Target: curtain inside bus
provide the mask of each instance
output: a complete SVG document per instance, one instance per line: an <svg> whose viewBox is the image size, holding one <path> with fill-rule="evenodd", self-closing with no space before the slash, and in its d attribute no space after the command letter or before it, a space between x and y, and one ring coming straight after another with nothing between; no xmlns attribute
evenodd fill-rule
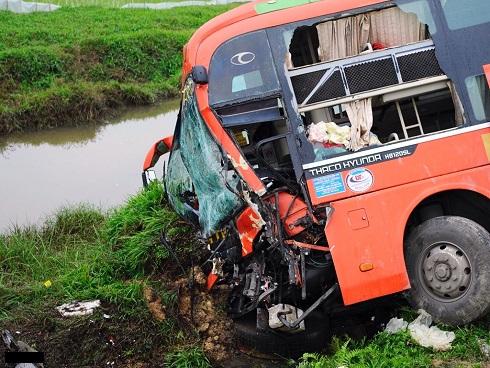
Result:
<svg viewBox="0 0 490 368"><path fill-rule="evenodd" d="M420 41L426 39L426 29L425 24L421 23L413 13L406 13L395 7L377 11L338 19L321 23L317 25L319 44L320 58L322 62L350 57L357 55L367 48L366 52L372 51L372 44L382 48L398 46ZM373 124L372 99L368 98L361 100L344 104L351 124L351 135L348 149L356 151L368 145L370 141L370 131Z"/></svg>

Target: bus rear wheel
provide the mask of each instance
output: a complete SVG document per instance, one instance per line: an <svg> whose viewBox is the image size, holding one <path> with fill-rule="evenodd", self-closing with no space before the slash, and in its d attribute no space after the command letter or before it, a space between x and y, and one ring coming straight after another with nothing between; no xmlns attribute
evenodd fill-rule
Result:
<svg viewBox="0 0 490 368"><path fill-rule="evenodd" d="M436 321L454 325L466 324L483 316L490 310L490 233L475 222L466 218L454 216L442 216L427 220L412 231L407 240L405 248L405 259L410 280L411 288L408 293L409 302L417 309L422 308L433 316Z"/></svg>

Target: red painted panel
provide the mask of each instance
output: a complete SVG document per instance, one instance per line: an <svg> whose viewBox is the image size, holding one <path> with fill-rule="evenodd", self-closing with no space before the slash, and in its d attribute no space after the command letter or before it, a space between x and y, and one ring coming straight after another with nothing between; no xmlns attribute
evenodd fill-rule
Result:
<svg viewBox="0 0 490 368"><path fill-rule="evenodd" d="M337 201L331 204L334 209L332 217L326 228L326 233L344 302L347 305L398 292L410 287L405 265L403 246L404 233L407 220L415 207L424 199L435 193L455 189L464 189L481 193L490 199L490 164L485 166L419 181L400 186ZM363 207L369 216L369 227L353 229L348 219L349 213ZM363 273L360 268L361 264L373 264L373 269Z"/></svg>
<svg viewBox="0 0 490 368"><path fill-rule="evenodd" d="M261 29L272 27L298 21L352 10L354 9L386 2L386 0L322 0L303 5L258 15L254 12L255 2L247 4L212 20L199 29L191 39L187 46L187 51L190 65L203 65L208 67L212 55L218 46L224 42L238 35ZM256 2L263 2L269 0L261 0Z"/></svg>
<svg viewBox="0 0 490 368"><path fill-rule="evenodd" d="M308 215L307 205L302 199L286 192L280 192L278 195L279 203L278 207L279 209L280 217L283 223L282 225L284 229L289 236L293 236L298 234L304 231L304 227L295 224L299 219L304 217ZM266 199L271 203L274 203L276 197L272 196Z"/></svg>
<svg viewBox="0 0 490 368"><path fill-rule="evenodd" d="M482 129L454 135L418 144L413 155L364 166L373 174L373 184L365 193L379 190L450 173L464 170L483 165L488 164L488 157L482 141L482 135L490 133L490 128L482 126ZM317 197L312 178L307 181L308 190L313 204L316 205L362 194L350 190L346 180L350 170L347 170L341 173L345 186L345 192L323 197ZM371 154L366 150L366 155Z"/></svg>
<svg viewBox="0 0 490 368"><path fill-rule="evenodd" d="M171 149L173 142L173 134L172 136L168 136L154 143L146 155L143 166L143 171L144 171L154 166L159 157L167 152ZM159 150L159 143L163 143L166 148L167 149L163 151Z"/></svg>
<svg viewBox="0 0 490 368"><path fill-rule="evenodd" d="M236 220L236 224L242 246L242 256L247 256L253 252L253 243L255 238L260 231L262 227L263 221L261 216L255 210L248 206L238 217Z"/></svg>
<svg viewBox="0 0 490 368"><path fill-rule="evenodd" d="M489 87L490 87L490 64L487 64L483 66L484 73L486 77Z"/></svg>

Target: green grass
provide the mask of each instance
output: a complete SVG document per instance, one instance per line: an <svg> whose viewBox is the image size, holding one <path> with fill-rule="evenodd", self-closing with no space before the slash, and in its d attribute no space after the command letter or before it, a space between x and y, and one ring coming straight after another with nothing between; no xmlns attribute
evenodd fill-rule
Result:
<svg viewBox="0 0 490 368"><path fill-rule="evenodd" d="M85 206L64 209L55 214L39 227L18 227L0 236L0 325L10 325L25 331L31 329L31 340L39 338L39 332L48 329L51 338L45 348L61 345L73 350L57 353L54 367L70 353L74 362L82 361L91 366L95 362L104 362L115 354L129 360L152 361L158 349L160 362L171 368L198 367L206 368L212 366L199 346L199 339L173 315L178 307L178 292L170 287L180 272L167 250L160 245L159 238L163 229L172 240L179 258L188 268L190 257L200 253L198 243L188 235L191 231L168 206L161 186L154 183L147 189L130 198L123 206L108 212ZM357 368L374 367L378 368L447 367L484 367L485 357L480 350L480 341L490 343L490 318L461 328L441 327L453 330L456 335L452 350L445 352L433 352L414 343L406 332L395 335L379 333L372 340L354 341L344 338L334 338L328 354L305 354L300 361L291 363L300 368L335 368L342 367ZM107 321L100 315L65 320L54 316L54 306L73 300L83 300L100 298L106 309L110 308L111 320ZM160 298L168 316L163 322L154 321L143 298L144 287L151 287ZM120 342L119 350L111 354L101 336L117 336ZM413 314L407 312L403 317L408 320L413 319ZM67 344L75 338L81 342ZM51 283L50 288L44 285L48 279Z"/></svg>
<svg viewBox="0 0 490 368"><path fill-rule="evenodd" d="M118 8L126 4L133 3L153 3L170 2L174 2L187 1L185 0L42 0L38 2L44 3L48 3L55 4L59 5L63 7L87 7L91 6L104 7Z"/></svg>
<svg viewBox="0 0 490 368"><path fill-rule="evenodd" d="M204 354L201 348L194 347L190 347L186 348L182 348L174 351L166 355L165 362L165 367L170 368L211 368L211 364Z"/></svg>
<svg viewBox="0 0 490 368"><path fill-rule="evenodd" d="M174 280L182 276L175 260L159 242L162 229L175 247L175 253L185 267L189 267L190 259L200 253L200 246L193 237L189 236L190 228L169 208L161 185L154 183L130 199L119 208L106 212L87 206L62 209L38 227L17 227L0 236L0 327L23 331L23 338L48 353L48 366L101 366L115 359L124 366L133 366L134 362L165 362L171 367L210 367L210 362L199 347L198 334L177 317L178 300ZM94 315L76 318L62 319L53 308L67 301L100 299L103 305ZM161 301L167 318L160 322L153 318L144 297L144 289L150 289ZM107 346L107 339L112 336L117 340L114 346ZM112 315L108 320L103 317L103 312Z"/></svg>
<svg viewBox="0 0 490 368"><path fill-rule="evenodd" d="M376 335L373 339L361 341L353 341L346 338L334 338L331 345L331 353L327 355L317 354L304 354L297 366L299 368L336 368L340 367L359 368L422 368L435 366L442 367L482 367L486 358L479 349L479 341L490 342L489 319L461 328L442 327L455 331L456 338L452 345L452 349L446 352L435 352L430 349L422 347L413 342L406 331L398 334L392 335L383 332Z"/></svg>
<svg viewBox="0 0 490 368"><path fill-rule="evenodd" d="M155 273L161 272L162 265L168 260L168 254L159 243L159 236L162 228L167 228L175 239L180 239L188 229L166 205L162 188L158 185L153 185L148 189L129 199L125 205L111 213L105 214L96 209L84 206L61 210L40 227L16 228L7 234L0 235L0 317L9 318L35 313L46 305L60 304L65 301L98 298L118 305L123 313L131 314L136 306L142 306L142 288ZM194 244L191 240L179 240L179 255L194 251ZM43 285L48 279L51 283L50 288Z"/></svg>
<svg viewBox="0 0 490 368"><path fill-rule="evenodd" d="M0 135L20 130L47 128L62 125L76 124L99 119L123 104L149 104L161 98L178 95L182 58L182 49L194 30L212 18L236 5L176 8L171 10L115 9L93 7L65 8L49 13L14 14L0 10Z"/></svg>

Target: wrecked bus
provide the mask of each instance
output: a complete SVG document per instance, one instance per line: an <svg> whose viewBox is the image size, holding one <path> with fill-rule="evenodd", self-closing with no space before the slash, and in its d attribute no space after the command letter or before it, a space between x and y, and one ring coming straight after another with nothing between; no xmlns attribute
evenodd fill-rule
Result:
<svg viewBox="0 0 490 368"><path fill-rule="evenodd" d="M150 149L144 163L143 181L152 179L151 169L162 154L171 151L164 181L170 205L186 220L199 226L201 235L208 239L210 254L208 287L221 282L232 286L228 309L244 339L259 349L281 352L310 349L318 343L333 309L344 308L403 291L411 304L430 313L437 321L459 326L484 316L490 308L490 2L486 0L325 0L312 2L305 0L259 0L239 7L208 22L197 31L184 48L182 99L174 135L160 140Z"/></svg>

